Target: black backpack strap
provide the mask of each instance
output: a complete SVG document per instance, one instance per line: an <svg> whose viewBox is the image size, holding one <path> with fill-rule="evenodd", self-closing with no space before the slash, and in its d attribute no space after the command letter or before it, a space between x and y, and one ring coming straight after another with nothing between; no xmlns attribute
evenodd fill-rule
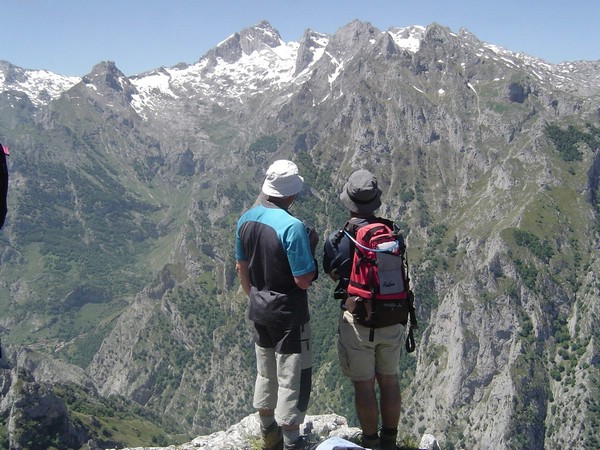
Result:
<svg viewBox="0 0 600 450"><path fill-rule="evenodd" d="M408 305L409 309L409 321L412 329L418 329L418 323L416 319L416 313L414 303L414 295L413 291L409 289L408 291L408 295L407 299L409 303Z"/></svg>
<svg viewBox="0 0 600 450"><path fill-rule="evenodd" d="M405 346L407 352L410 353L414 352L416 348L415 340L414 339L413 330L412 326L409 326L409 330L408 335L406 339Z"/></svg>
<svg viewBox="0 0 600 450"><path fill-rule="evenodd" d="M344 235L344 231L348 226L350 222L346 222L346 223L343 228L340 229L335 235L332 241L331 241L334 246L338 246L341 241Z"/></svg>
<svg viewBox="0 0 600 450"><path fill-rule="evenodd" d="M413 291L409 289L407 298L409 311L409 320L408 325L409 329L407 339L406 337L405 347L408 353L411 353L415 351L416 347L413 331L414 329L418 329L418 324L416 318L414 303L414 295Z"/></svg>
<svg viewBox="0 0 600 450"><path fill-rule="evenodd" d="M359 227L349 219L341 229L340 228L330 241L333 247L337 250L346 233L349 233L353 238L356 234L356 232ZM334 292L334 298L341 300L340 306L343 311L345 308L345 301L348 295L347 292L347 286L349 282L349 278L340 278ZM354 256L354 244L350 238L349 243L348 258L335 266L340 267L350 264L351 269Z"/></svg>

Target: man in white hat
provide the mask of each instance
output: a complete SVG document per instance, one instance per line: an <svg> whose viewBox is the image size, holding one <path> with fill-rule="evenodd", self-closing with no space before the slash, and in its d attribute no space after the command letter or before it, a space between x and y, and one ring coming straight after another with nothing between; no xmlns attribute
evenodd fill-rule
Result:
<svg viewBox="0 0 600 450"><path fill-rule="evenodd" d="M298 431L307 410L311 387L312 364L310 318L306 291L317 277L317 266L314 257L315 248L318 242L318 235L287 211L303 187L303 178L299 175L297 165L287 160L277 160L268 168L259 204L243 214L237 223L236 238L236 267L242 287L250 299L249 318L254 323L257 370L253 406L258 410L262 433L264 450L301 449L310 448Z"/></svg>
<svg viewBox="0 0 600 450"><path fill-rule="evenodd" d="M337 284L335 298L341 299L341 313L338 330L338 354L342 371L353 383L355 394L355 405L362 432L359 445L371 449L395 450L400 412L401 399L398 378L398 367L404 329L402 324L395 324L374 329L360 323L356 297L348 297L347 291L351 270L354 249L348 237L343 233L337 231L330 235L324 245L323 269ZM350 213L350 219L347 228L356 232L360 227L373 223L383 223L393 230L398 229L391 221L375 216L375 212L381 205L381 193L376 178L369 170L360 169L351 174L340 195L340 200ZM380 404L378 404L375 389L376 381L380 391ZM378 429L379 413L381 413L381 433Z"/></svg>

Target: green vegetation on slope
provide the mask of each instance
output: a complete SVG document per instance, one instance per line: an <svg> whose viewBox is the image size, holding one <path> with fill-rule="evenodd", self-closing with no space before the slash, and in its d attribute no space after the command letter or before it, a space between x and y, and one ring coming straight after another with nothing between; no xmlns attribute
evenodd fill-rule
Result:
<svg viewBox="0 0 600 450"><path fill-rule="evenodd" d="M582 143L587 145L592 151L600 147L600 128L588 123L585 126L586 130L582 130L574 125L568 125L566 129L561 128L558 124L547 124L545 131L547 135L553 143L564 161L569 162L582 160L582 152L579 146Z"/></svg>

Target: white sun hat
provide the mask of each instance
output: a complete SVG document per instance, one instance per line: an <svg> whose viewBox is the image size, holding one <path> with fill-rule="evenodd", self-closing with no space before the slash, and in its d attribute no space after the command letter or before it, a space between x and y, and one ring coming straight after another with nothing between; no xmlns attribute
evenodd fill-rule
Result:
<svg viewBox="0 0 600 450"><path fill-rule="evenodd" d="M288 160L277 160L268 168L265 180L262 186L262 192L268 196L281 198L290 196L296 194L301 191L303 184L303 178L298 173L298 168L296 164Z"/></svg>

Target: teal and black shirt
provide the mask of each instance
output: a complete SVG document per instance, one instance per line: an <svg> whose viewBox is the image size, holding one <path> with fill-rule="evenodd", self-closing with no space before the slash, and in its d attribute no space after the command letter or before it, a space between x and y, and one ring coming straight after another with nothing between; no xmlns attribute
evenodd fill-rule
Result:
<svg viewBox="0 0 600 450"><path fill-rule="evenodd" d="M307 292L296 285L293 276L301 276L316 270L315 262L311 252L307 230L304 224L285 210L263 198L260 204L244 213L238 222L236 233L236 260L249 262L249 276L251 285L249 319L261 325L278 328L293 328L307 323L310 317L308 307Z"/></svg>

